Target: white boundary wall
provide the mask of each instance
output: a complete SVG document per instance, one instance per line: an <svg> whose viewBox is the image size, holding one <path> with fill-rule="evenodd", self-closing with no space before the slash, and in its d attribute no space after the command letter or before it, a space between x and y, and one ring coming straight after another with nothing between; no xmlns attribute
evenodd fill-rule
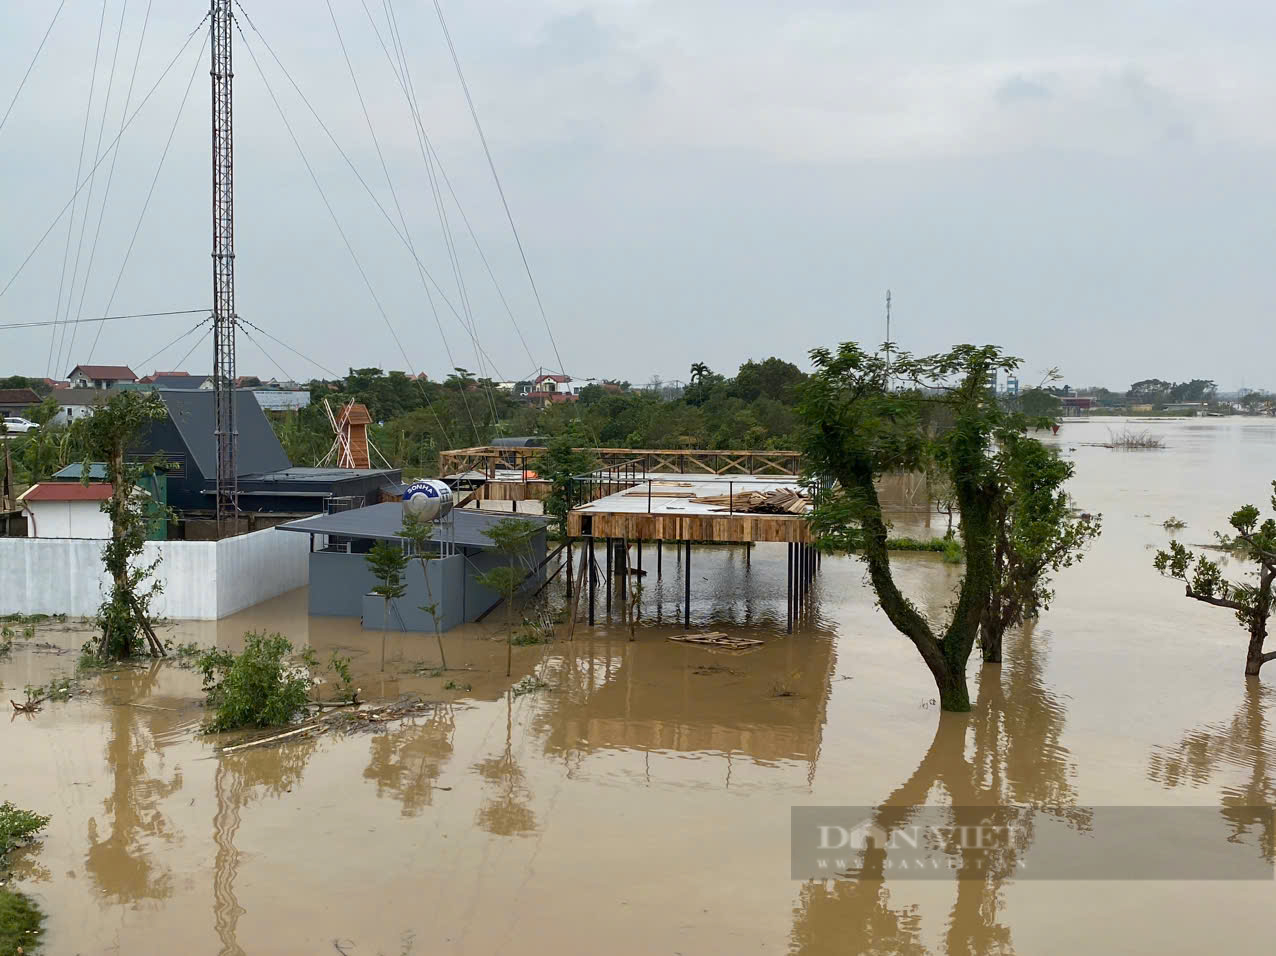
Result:
<svg viewBox="0 0 1276 956"><path fill-rule="evenodd" d="M157 575L164 588L151 605L155 616L179 619L216 620L308 583L309 536L269 529L220 541L170 541L146 543L141 561L147 563L163 558ZM104 597L109 583L100 558L105 541L98 539L36 538L0 538L0 614L67 614L73 616L93 616Z"/></svg>

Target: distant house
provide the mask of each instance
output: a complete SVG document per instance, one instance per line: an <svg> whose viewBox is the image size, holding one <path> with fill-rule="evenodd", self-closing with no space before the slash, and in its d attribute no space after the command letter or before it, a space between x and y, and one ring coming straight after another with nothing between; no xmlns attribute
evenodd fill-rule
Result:
<svg viewBox="0 0 1276 956"><path fill-rule="evenodd" d="M533 403L547 404L568 402L578 400L581 389L589 385L590 381L575 380L570 376L563 374L541 374L531 382L523 384L521 388L522 397Z"/></svg>
<svg viewBox="0 0 1276 956"><path fill-rule="evenodd" d="M104 482L91 482L86 485L79 482L63 481L39 482L17 498L27 518L28 536L46 538L109 538L111 534L111 518L101 511L101 503L111 497L112 486Z"/></svg>
<svg viewBox="0 0 1276 956"><path fill-rule="evenodd" d="M68 376L71 386L77 388L107 389L116 384L137 382L137 376L127 366L93 365L79 365L72 369Z"/></svg>
<svg viewBox="0 0 1276 956"><path fill-rule="evenodd" d="M200 389L211 386L211 375L195 375L185 372L161 372L157 371L138 380L140 384L152 385L157 388L186 389Z"/></svg>
<svg viewBox="0 0 1276 956"><path fill-rule="evenodd" d="M51 396L59 403L59 411L51 420L51 424L65 425L91 414L97 406L105 402L107 397L104 391L92 388L57 389Z"/></svg>
<svg viewBox="0 0 1276 956"><path fill-rule="evenodd" d="M41 399L35 391L29 388L18 388L16 389L0 389L0 417L6 416L21 415L23 411L32 406L40 403Z"/></svg>

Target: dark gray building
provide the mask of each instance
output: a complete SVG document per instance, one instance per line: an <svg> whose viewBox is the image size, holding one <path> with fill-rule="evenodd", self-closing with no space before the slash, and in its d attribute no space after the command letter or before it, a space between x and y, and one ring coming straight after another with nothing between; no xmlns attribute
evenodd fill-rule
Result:
<svg viewBox="0 0 1276 956"><path fill-rule="evenodd" d="M432 552L445 555L425 563L431 580L428 587L419 562L411 562L406 575L407 594L393 603L389 628L433 633L435 620L420 607L437 604L440 630L447 630L478 618L497 603L501 595L480 586L475 579L494 568L508 563L510 557L494 550L492 542L483 532L502 520L516 520L536 527L529 554L516 562L529 572L521 590L531 592L544 581L547 519L539 516L520 516L456 508L443 522L452 522L451 533L437 522ZM309 577L309 613L318 616L362 617L364 627L381 630L385 601L371 592L378 583L367 566L366 555L377 541L390 541L408 545L398 534L403 522L402 502L390 502L358 509L301 519L277 526L275 531L308 533L311 537Z"/></svg>
<svg viewBox="0 0 1276 956"><path fill-rule="evenodd" d="M235 413L238 436L237 464L240 507L244 512L310 514L327 511L332 499L342 499L342 507L358 507L379 502L383 494L399 495L403 477L399 469L347 469L295 467L290 461L252 391L240 390L235 392ZM153 423L135 451L145 455L160 454L167 465L169 506L181 512L202 512L214 509L216 478L215 394L212 390L159 389L156 393L166 405L168 417Z"/></svg>

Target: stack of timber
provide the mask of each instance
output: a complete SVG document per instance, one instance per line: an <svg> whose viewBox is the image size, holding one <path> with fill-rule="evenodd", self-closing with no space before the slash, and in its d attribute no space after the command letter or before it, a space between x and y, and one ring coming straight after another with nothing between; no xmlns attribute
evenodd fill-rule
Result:
<svg viewBox="0 0 1276 956"><path fill-rule="evenodd" d="M767 491L748 491L725 495L697 496L693 501L703 504L720 506L725 510L743 513L748 512L774 514L804 514L809 504L806 497L792 489L780 488Z"/></svg>
<svg viewBox="0 0 1276 956"><path fill-rule="evenodd" d="M692 633L670 636L668 640L676 642L730 650L743 650L755 648L763 645L763 641L757 639L732 637L722 632L711 631L702 633Z"/></svg>

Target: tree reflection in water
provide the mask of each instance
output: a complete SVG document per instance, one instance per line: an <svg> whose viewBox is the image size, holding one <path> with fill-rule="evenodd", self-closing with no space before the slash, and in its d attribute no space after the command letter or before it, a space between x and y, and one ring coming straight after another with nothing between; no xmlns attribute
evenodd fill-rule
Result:
<svg viewBox="0 0 1276 956"><path fill-rule="evenodd" d="M444 767L453 754L453 737L455 730L454 707L449 703L439 703L424 721L410 721L395 731L380 733L372 738L370 746L370 760L363 774L364 778L375 782L378 797L390 796L400 801L404 817L416 816L427 806L432 805L435 785Z"/></svg>
<svg viewBox="0 0 1276 956"><path fill-rule="evenodd" d="M1149 760L1148 777L1168 789L1206 787L1216 776L1227 777L1221 788L1221 814L1229 826L1231 840L1256 846L1266 860L1276 862L1272 815L1257 809L1276 807L1276 777L1272 774L1276 760L1276 742L1267 733L1265 708L1276 704L1276 689L1264 686L1257 677L1248 677L1243 702L1230 722L1203 725L1185 734L1175 746L1153 748Z"/></svg>
<svg viewBox="0 0 1276 956"><path fill-rule="evenodd" d="M1034 836L1033 807L1078 828L1089 827L1089 812L1076 807L1076 795L1071 778L1076 768L1061 740L1067 711L1061 699L1044 686L1045 637L1034 638L1031 626L1007 636L1006 664L985 666L980 673L978 698L971 714L941 713L933 741L913 774L882 803L875 815L875 823L887 832L907 825L940 789L949 806L947 824L959 826L985 820L989 808L1007 808L997 813L998 822L1019 826L1022 840L990 854L983 850L968 855L959 850L954 865L956 898L950 911L943 951L952 954L1012 953L1010 929L999 921L1005 906L1003 888L1015 873ZM924 953L921 912L917 906L891 907L886 849L869 848L854 878L802 884L791 936L792 953Z"/></svg>
<svg viewBox="0 0 1276 956"><path fill-rule="evenodd" d="M102 896L124 903L165 899L172 894L172 874L155 862L150 845L153 840L171 841L179 838L160 808L163 801L183 786L180 768L167 779L149 774L146 763L153 750L163 759L155 740L156 731L165 731L163 711L142 711L131 704L152 694L163 666L156 661L144 670L126 670L112 676L107 703L110 707L110 736L104 753L113 786L103 802L104 818L90 817L87 828L89 845L84 866Z"/></svg>
<svg viewBox="0 0 1276 956"><path fill-rule="evenodd" d="M524 772L514 757L512 742L512 717L513 691L506 691L507 712L505 741L502 753L479 762L473 767L487 784L489 795L476 812L476 823L483 830L498 836L527 835L536 829L535 815L528 805L531 798L530 790L526 785Z"/></svg>

